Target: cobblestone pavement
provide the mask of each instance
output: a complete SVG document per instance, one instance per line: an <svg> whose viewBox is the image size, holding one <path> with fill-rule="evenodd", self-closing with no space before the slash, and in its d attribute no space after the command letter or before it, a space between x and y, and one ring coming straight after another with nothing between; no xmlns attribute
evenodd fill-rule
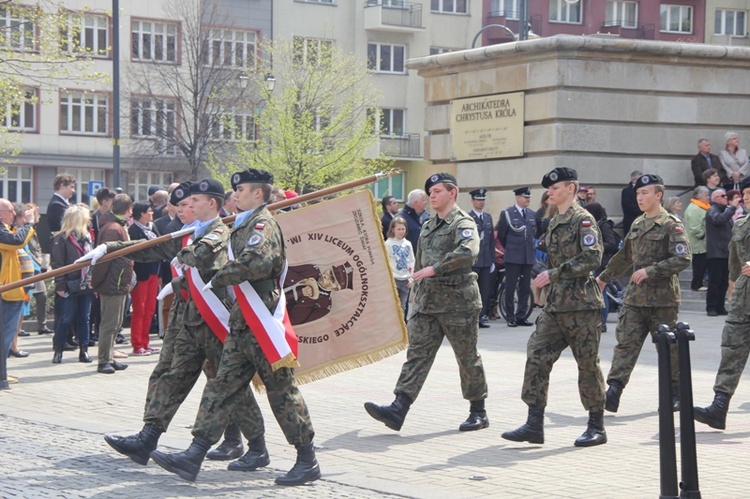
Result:
<svg viewBox="0 0 750 499"><path fill-rule="evenodd" d="M293 465L295 450L286 443L262 395L258 397L266 419L267 439L272 462L270 467L253 473L228 472L224 463L206 461L196 483L188 483L152 464L140 466L112 451L101 438L107 433L130 433L140 430L146 383L156 357L130 357L128 370L111 375L97 374L95 365L77 363L77 353L66 352L61 365L51 365L51 338L44 336L21 337L21 348L32 353L27 359L9 359L9 373L22 379L9 390L0 391L0 497L358 497L462 497L651 498L660 495L656 355L653 345L646 343L617 414L605 414L609 444L587 449L574 448L572 441L584 431L587 417L577 394L577 369L569 351L564 353L553 371L546 417L544 445L517 444L500 439L501 433L524 422L527 408L520 399L526 340L532 328L509 329L498 321L480 333L480 345L491 393L487 405L491 428L463 434L456 429L468 414L468 402L461 399L456 365L449 345L444 343L423 390L398 434L369 418L361 406L366 400L388 403L405 354L301 387L312 415L323 478L308 486L286 489L273 485L273 478ZM727 430L722 432L697 424L699 479L703 498L745 498L750 484L750 385L744 379L731 403ZM695 329L697 340L691 344L695 403L706 406L712 400L712 386L719 359L722 320L687 311L680 316ZM168 433L161 438L160 449L186 449L203 384L200 380L176 416ZM601 350L602 366L606 375L615 340L613 332L603 334ZM611 316L609 330L614 331L615 318Z"/></svg>

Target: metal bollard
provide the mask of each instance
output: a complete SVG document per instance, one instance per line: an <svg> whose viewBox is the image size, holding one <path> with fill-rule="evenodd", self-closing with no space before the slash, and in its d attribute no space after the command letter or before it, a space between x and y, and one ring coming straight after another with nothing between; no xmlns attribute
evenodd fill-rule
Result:
<svg viewBox="0 0 750 499"><path fill-rule="evenodd" d="M658 327L657 333L653 335L653 341L657 344L658 360L659 404L659 439L660 461L660 499L678 499L677 473L675 443L675 430L672 406L670 344L675 342L675 337L668 326L663 324Z"/></svg>
<svg viewBox="0 0 750 499"><path fill-rule="evenodd" d="M675 332L679 355L680 411L680 438L681 464L680 499L700 499L701 495L699 490L697 461L692 389L690 352L688 343L696 339L694 333L686 323L680 322L676 325Z"/></svg>

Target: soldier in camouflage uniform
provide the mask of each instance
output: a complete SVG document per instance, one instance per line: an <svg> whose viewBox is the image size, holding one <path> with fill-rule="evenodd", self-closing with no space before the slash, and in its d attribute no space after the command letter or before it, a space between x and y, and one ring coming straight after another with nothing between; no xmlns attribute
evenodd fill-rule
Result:
<svg viewBox="0 0 750 499"><path fill-rule="evenodd" d="M195 480L208 448L220 438L232 412L250 390L248 386L256 372L265 385L271 408L289 443L296 446L297 460L294 466L286 475L277 477L276 483L282 485L300 485L321 477L313 445L314 432L306 405L295 383L293 369L289 367L272 366L261 348L254 332L250 328L237 301L231 311L230 332L227 337L216 377L208 382L205 388L192 433L194 438L189 448L182 453L168 454L156 451L150 455L157 464L187 480ZM278 283L286 263L284 240L280 227L265 206L271 194L273 177L269 172L250 169L233 175L232 184L237 194L237 205L244 212L237 216L231 235L231 248L234 258L217 272L206 287L223 288L249 282L271 314L275 310L282 292ZM262 452L255 451L255 464L259 467L269 464L269 457L264 445Z"/></svg>
<svg viewBox="0 0 750 499"><path fill-rule="evenodd" d="M721 360L713 388L715 395L713 403L706 408L694 407L694 419L716 429L725 429L729 402L738 385L750 352L750 279L750 223L750 216L746 215L736 221L729 246L729 279L735 283L731 299L731 308L723 330L721 346ZM740 186L745 206L750 206L750 178L745 178Z"/></svg>
<svg viewBox="0 0 750 499"><path fill-rule="evenodd" d="M392 404L380 406L370 402L364 404L369 415L396 431L400 430L410 406L417 397L426 379L444 337L448 338L458 363L463 397L470 402L470 416L458 429L462 431L480 430L489 426L485 405L488 391L482 361L477 349L479 311L482 307L476 274L471 270L480 248L475 220L456 205L458 190L456 178L446 172L430 176L425 185L425 191L429 193L431 204L436 213L422 227L419 238L409 311L408 332L409 344L407 357L394 391L396 398Z"/></svg>
<svg viewBox="0 0 750 499"><path fill-rule="evenodd" d="M586 431L574 442L574 446L587 447L607 443L607 438L603 423L603 411L605 399L604 380L599 361L599 353L602 298L592 273L600 264L603 248L596 220L576 200L578 190L577 171L559 166L544 176L542 182L543 187L548 188L549 202L558 208L558 213L550 222L545 240L548 254L548 270L538 275L533 283L536 288L549 287L546 304L537 321L536 329L528 340L527 355L521 399L529 406L527 423L517 429L503 433L502 437L510 441L544 443L543 420L547 400L550 371L564 349L570 347L579 369L578 387L582 404L590 413Z"/></svg>
<svg viewBox="0 0 750 499"><path fill-rule="evenodd" d="M202 317L192 296L183 307L183 293L190 292L185 275L173 280L172 285L178 297L175 301L175 314L183 308L182 315L174 315L164 342L165 347L159 363L151 376L144 415L144 428L139 434L123 437L110 434L104 438L114 449L140 464L147 464L151 450L155 450L160 436L168 427L177 410L196 382L206 360L210 372L217 372L223 346L222 340L217 337ZM192 243L183 247L182 238L178 237L159 245L144 249L129 255L133 260L144 261L170 260L175 257L179 265L197 268L202 279L207 282L227 261L226 251L230 231L217 215L224 198L224 189L218 181L207 179L198 183L183 183L173 191L173 197L183 209L186 202L191 213L197 217ZM247 397L233 418L248 439L258 448L263 440L264 431L259 409L252 393L248 392ZM120 242L98 247L101 254L109 250L117 250L132 244ZM244 457L228 466L230 470L244 471L248 466ZM216 293L228 309L233 303L224 289Z"/></svg>
<svg viewBox="0 0 750 499"><path fill-rule="evenodd" d="M676 325L680 300L679 282L677 275L691 264L691 255L686 232L682 223L676 216L669 213L660 205L665 190L660 176L647 174L639 177L633 186L639 206L645 213L634 221L620 251L612 257L604 271L598 277L597 282L602 290L610 280L630 269L633 273L624 294L624 305L619 315L616 333L617 343L607 381L609 385L605 409L611 412L617 412L622 391L627 384L648 333L656 333L659 324ZM676 345L671 345L672 390L674 410L679 410L678 387L678 362Z"/></svg>

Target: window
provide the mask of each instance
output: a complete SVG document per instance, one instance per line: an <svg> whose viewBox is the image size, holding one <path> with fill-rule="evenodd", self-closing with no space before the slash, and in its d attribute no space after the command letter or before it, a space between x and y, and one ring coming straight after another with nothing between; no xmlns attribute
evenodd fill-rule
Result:
<svg viewBox="0 0 750 499"><path fill-rule="evenodd" d="M405 74L404 64L405 56L405 46L399 45L368 43L368 69L382 73L394 73Z"/></svg>
<svg viewBox="0 0 750 499"><path fill-rule="evenodd" d="M660 5L660 30L664 32L687 33L692 33L693 13L693 8L689 6L677 5Z"/></svg>
<svg viewBox="0 0 750 499"><path fill-rule="evenodd" d="M241 140L254 141L256 136L255 119L253 112L231 110L225 113L221 116L214 115L211 136L215 139L220 140L237 141Z"/></svg>
<svg viewBox="0 0 750 499"><path fill-rule="evenodd" d="M148 201L148 188L153 185L163 186L167 186L173 182L173 174L169 172L139 171L128 171L127 174L128 179L126 192L134 196L134 201Z"/></svg>
<svg viewBox="0 0 750 499"><path fill-rule="evenodd" d="M294 58L294 62L300 64L305 63L314 66L321 66L330 60L333 44L332 40L312 38L307 38L295 36L293 42Z"/></svg>
<svg viewBox="0 0 750 499"><path fill-rule="evenodd" d="M438 47L430 47L430 50L429 55L437 55L450 52L454 50L453 49Z"/></svg>
<svg viewBox="0 0 750 499"><path fill-rule="evenodd" d="M107 56L109 53L109 17L102 15L84 14L86 15L69 14L67 26L63 27L61 45L62 49L67 52L85 52L95 56Z"/></svg>
<svg viewBox="0 0 750 499"><path fill-rule="evenodd" d="M35 51L35 27L32 20L27 17L22 10L11 9L3 7L0 10L0 47L10 50L31 51Z"/></svg>
<svg viewBox="0 0 750 499"><path fill-rule="evenodd" d="M38 98L35 89L25 89L22 96L18 101L12 103L8 103L3 124L7 129L15 131L37 131L36 122Z"/></svg>
<svg viewBox="0 0 750 499"><path fill-rule="evenodd" d="M107 121L108 113L108 96L101 94L63 93L60 98L60 106L61 132L68 133L79 133L97 135L105 135L108 131Z"/></svg>
<svg viewBox="0 0 750 499"><path fill-rule="evenodd" d="M311 3L330 4L334 4L334 0L296 0L294 1L305 3Z"/></svg>
<svg viewBox="0 0 750 499"><path fill-rule="evenodd" d="M18 166L6 165L3 169L3 174L0 178L0 197L8 200L14 203L28 203L32 201L31 197L32 187L32 167L28 166Z"/></svg>
<svg viewBox="0 0 750 499"><path fill-rule="evenodd" d="M458 14L464 14L468 13L468 0L431 0L431 11L436 12Z"/></svg>
<svg viewBox="0 0 750 499"><path fill-rule="evenodd" d="M747 32L746 19L746 11L738 10L725 10L717 9L715 13L715 35L722 35L745 36Z"/></svg>
<svg viewBox="0 0 750 499"><path fill-rule="evenodd" d="M216 29L210 29L209 44L210 49L208 52L209 59L208 64L212 66L219 66L254 70L256 66L256 32L252 31L243 31Z"/></svg>
<svg viewBox="0 0 750 499"><path fill-rule="evenodd" d="M549 21L552 22L577 24L581 23L581 8L582 1L579 1L573 4L569 4L564 0L549 0Z"/></svg>
<svg viewBox="0 0 750 499"><path fill-rule="evenodd" d="M383 196L389 195L394 196L400 203L406 200L404 189L404 173L401 173L395 176L382 179L377 182L369 185L375 199L382 199Z"/></svg>
<svg viewBox="0 0 750 499"><path fill-rule="evenodd" d="M177 24L173 23L155 22L150 21L134 20L132 23L132 59L138 61L177 62L177 35L178 29Z"/></svg>
<svg viewBox="0 0 750 499"><path fill-rule="evenodd" d="M93 198L88 197L88 182L93 180L94 181L105 182L105 171L102 169L80 168L60 168L57 173L71 173L77 180L76 187L76 191L73 198L70 201L71 204L81 202L91 205Z"/></svg>
<svg viewBox="0 0 750 499"><path fill-rule="evenodd" d="M397 109L381 108L379 116L379 129L381 135L390 136L403 136L405 127L405 110L401 109Z"/></svg>
<svg viewBox="0 0 750 499"><path fill-rule="evenodd" d="M638 3L634 1L616 1L608 0L606 6L605 26L619 26L625 28L637 28L637 23Z"/></svg>
<svg viewBox="0 0 750 499"><path fill-rule="evenodd" d="M135 137L170 138L175 137L177 124L176 107L176 102L173 100L155 99L133 99L131 102L131 134Z"/></svg>
<svg viewBox="0 0 750 499"><path fill-rule="evenodd" d="M519 19L519 13L518 0L491 0L490 9L490 16L495 17L504 17L508 19Z"/></svg>

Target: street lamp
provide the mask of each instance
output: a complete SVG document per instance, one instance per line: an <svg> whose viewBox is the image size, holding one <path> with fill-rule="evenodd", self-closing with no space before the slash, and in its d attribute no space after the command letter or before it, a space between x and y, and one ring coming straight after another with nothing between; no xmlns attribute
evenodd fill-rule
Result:
<svg viewBox="0 0 750 499"><path fill-rule="evenodd" d="M248 84L250 78L246 72L242 71L241 71L238 76L240 87L243 91L247 88Z"/></svg>
<svg viewBox="0 0 750 499"><path fill-rule="evenodd" d="M269 92L271 92L275 89L276 80L272 73L268 72L265 78L266 87Z"/></svg>

